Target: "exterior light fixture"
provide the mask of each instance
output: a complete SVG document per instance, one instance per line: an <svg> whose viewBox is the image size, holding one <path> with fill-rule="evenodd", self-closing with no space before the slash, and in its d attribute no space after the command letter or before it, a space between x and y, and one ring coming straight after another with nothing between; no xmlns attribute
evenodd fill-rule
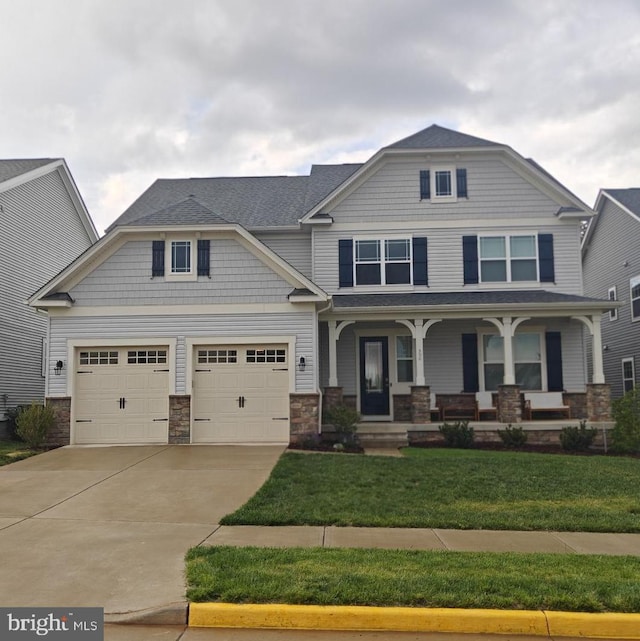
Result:
<svg viewBox="0 0 640 641"><path fill-rule="evenodd" d="M299 360L298 367L300 372L304 372L306 367L306 361L304 356L301 356Z"/></svg>
<svg viewBox="0 0 640 641"><path fill-rule="evenodd" d="M58 360L55 365L54 370L55 375L60 375L64 365L63 361L59 360Z"/></svg>

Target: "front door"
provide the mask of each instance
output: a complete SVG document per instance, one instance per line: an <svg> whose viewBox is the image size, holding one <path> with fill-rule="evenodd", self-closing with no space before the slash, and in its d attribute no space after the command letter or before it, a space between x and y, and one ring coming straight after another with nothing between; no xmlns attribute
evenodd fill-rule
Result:
<svg viewBox="0 0 640 641"><path fill-rule="evenodd" d="M361 413L366 416L384 416L389 415L389 382L388 359L388 337L360 337L360 381Z"/></svg>

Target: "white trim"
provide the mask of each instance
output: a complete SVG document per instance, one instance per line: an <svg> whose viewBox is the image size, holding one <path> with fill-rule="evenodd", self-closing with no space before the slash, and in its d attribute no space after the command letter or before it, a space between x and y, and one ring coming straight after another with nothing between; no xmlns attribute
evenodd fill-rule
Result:
<svg viewBox="0 0 640 641"><path fill-rule="evenodd" d="M502 283L512 285L515 283L522 283L526 285L531 283L540 284L540 273L538 239L538 231L527 233L522 232L514 233L505 233L497 235L484 233L478 233L477 238L478 272L479 285L485 285L489 284L493 285ZM481 239L500 238L504 239L505 250L505 254L504 258L483 258L481 254ZM483 261L505 261L505 269L506 280L502 281L488 280L482 280L482 265ZM513 261L519 262L525 260L535 260L536 266L536 278L528 280L513 280L512 275L512 265ZM534 240L534 255L527 257L511 257L511 238L526 238L531 236Z"/></svg>
<svg viewBox="0 0 640 641"><path fill-rule="evenodd" d="M145 316L200 315L231 315L254 314L301 313L316 311L314 302L307 301L298 303L256 303L242 304L238 303L197 305L122 305L114 307L92 306L84 306L67 309L49 309L49 317L112 317Z"/></svg>
<svg viewBox="0 0 640 641"><path fill-rule="evenodd" d="M363 288L376 288L375 291L379 291L379 287L384 286L386 291L391 291L387 288L393 288L400 289L413 286L413 236L410 234L376 235L354 235L352 239L353 286L353 290L363 291ZM380 268L380 283L374 284L366 284L358 285L357 280L357 265L375 265L376 263ZM399 283L387 284L387 269L386 267L388 263L395 264L409 264L409 283ZM387 241L407 241L409 250L408 255L408 260L398 261L388 261L386 257ZM377 242L379 255L377 261L357 261L357 243L366 241Z"/></svg>
<svg viewBox="0 0 640 641"><path fill-rule="evenodd" d="M529 231L532 226L546 227L560 225L566 226L551 215L545 217L534 217L501 219L497 218L484 220L479 224L478 218L455 218L455 229L465 230L461 235L471 234L476 231L480 232L489 228L495 228L503 232L507 228L517 230L517 235L521 235L520 228ZM428 232L437 229L452 230L452 218L436 218L437 214L429 214L429 221L423 220L399 221L376 221L375 225L377 233L382 234L388 233L407 234L407 225L410 224L410 233L414 236L428 235ZM342 222L337 221L331 225L331 232L340 233L355 232L362 233L362 223ZM314 234L328 231L324 229L320 230L313 230Z"/></svg>
<svg viewBox="0 0 640 641"><path fill-rule="evenodd" d="M621 359L622 379L622 388L623 394L627 392L625 382L631 380L632 382L632 389L636 386L635 369L635 362L633 357L626 357ZM632 372L632 376L630 379L625 377L625 363L631 363Z"/></svg>
<svg viewBox="0 0 640 641"><path fill-rule="evenodd" d="M457 202L457 179L456 166L452 165L430 165L430 202L435 203L443 203ZM448 172L450 176L450 186L451 190L450 194L437 196L436 172Z"/></svg>
<svg viewBox="0 0 640 641"><path fill-rule="evenodd" d="M193 236L175 236L167 237L165 241L165 271L164 278L166 282L176 282L197 281L197 240L194 234ZM174 272L174 250L174 243L189 243L189 252L190 256L189 271L181 272Z"/></svg>
<svg viewBox="0 0 640 641"><path fill-rule="evenodd" d="M633 305L634 301L640 301L640 296L634 298L633 293L633 288L640 285L640 275L629 278L630 303L630 313L632 322L636 322L640 321L640 315L636 316L634 314Z"/></svg>

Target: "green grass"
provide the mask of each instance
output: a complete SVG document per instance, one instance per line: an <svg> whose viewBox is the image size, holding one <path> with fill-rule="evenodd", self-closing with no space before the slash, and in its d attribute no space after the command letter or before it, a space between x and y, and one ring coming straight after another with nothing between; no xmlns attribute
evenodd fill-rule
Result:
<svg viewBox="0 0 640 641"><path fill-rule="evenodd" d="M23 442L0 440L0 466L2 466L37 454L38 453L32 450Z"/></svg>
<svg viewBox="0 0 640 641"><path fill-rule="evenodd" d="M510 554L384 550L299 548L283 549L265 548L197 547L187 553L187 597L193 601L216 601L240 603L264 603L522 609L540 609L595 612L640 612L640 557L626 557L540 554Z"/></svg>
<svg viewBox="0 0 640 641"><path fill-rule="evenodd" d="M431 527L465 529L640 532L640 460L622 457L549 455L525 453L416 448L406 450L406 458L288 453L282 456L268 480L252 499L234 513L223 518L222 524L371 526L380 527Z"/></svg>

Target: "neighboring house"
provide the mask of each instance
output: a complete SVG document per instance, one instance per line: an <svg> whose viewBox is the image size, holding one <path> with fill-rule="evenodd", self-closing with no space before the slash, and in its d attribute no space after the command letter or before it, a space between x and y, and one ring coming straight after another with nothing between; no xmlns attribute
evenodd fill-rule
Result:
<svg viewBox="0 0 640 641"><path fill-rule="evenodd" d="M640 188L601 190L595 204L596 216L592 218L583 241L583 266L586 295L620 301L621 306L606 313L602 320L602 343L605 378L610 385L612 397L619 397L634 387L640 379L640 277Z"/></svg>
<svg viewBox="0 0 640 641"><path fill-rule="evenodd" d="M508 147L435 125L382 149L364 164L314 165L308 176L158 180L112 225L103 239L29 299L32 306L49 311L51 360L64 363L61 375L48 377L47 397L59 414L57 440L76 443L240 443L297 441L318 431L322 404L351 403L368 419L409 422L416 430L430 422L431 394L495 391L503 423L521 421L521 390L566 390L565 401L594 421L609 418L608 392L597 351L592 382L587 379L582 327L587 327L599 341L601 316L609 302L583 296L579 224L594 213L546 172Z"/></svg>
<svg viewBox="0 0 640 641"><path fill-rule="evenodd" d="M46 360L46 347L48 320L45 314L36 313L25 304L28 297L97 240L98 235L66 164L63 159L25 159L21 160L0 160L0 297L2 301L0 308L0 422L6 409L34 401L43 402L45 393L45 374L53 371Z"/></svg>

